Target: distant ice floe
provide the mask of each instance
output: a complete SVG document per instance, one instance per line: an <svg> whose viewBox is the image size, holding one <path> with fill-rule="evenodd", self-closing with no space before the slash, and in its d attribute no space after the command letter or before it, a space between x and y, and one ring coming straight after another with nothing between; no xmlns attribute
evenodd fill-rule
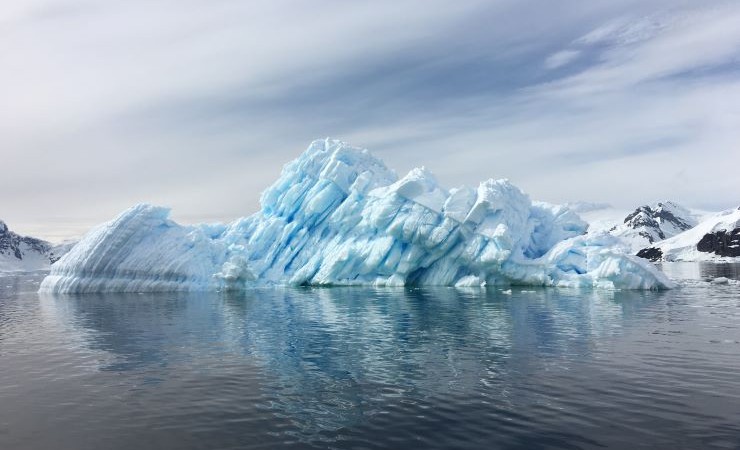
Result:
<svg viewBox="0 0 740 450"><path fill-rule="evenodd" d="M56 264L41 285L41 291L66 293L241 289L262 284L298 285L449 286L467 287L523 285L620 289L664 289L674 285L649 262L631 255L616 238L607 234L585 235L587 224L566 207L531 201L527 195L506 180L487 180L478 186L443 189L428 170L416 168L400 179L379 160L366 151L332 139L314 141L299 158L285 166L279 179L262 194L260 212L227 224L181 226L168 218L169 209L145 204L134 206L110 222L97 227Z"/></svg>

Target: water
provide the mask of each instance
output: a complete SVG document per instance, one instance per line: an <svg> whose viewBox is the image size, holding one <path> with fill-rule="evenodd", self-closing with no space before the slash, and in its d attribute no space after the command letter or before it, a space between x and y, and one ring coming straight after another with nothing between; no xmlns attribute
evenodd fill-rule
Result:
<svg viewBox="0 0 740 450"><path fill-rule="evenodd" d="M700 281L683 281L683 288L667 292L585 292L550 289L514 289L510 296L498 290L412 289L264 289L239 294L95 295L56 297L35 294L41 274L0 278L0 449L135 449L270 448L524 448L740 448L740 284L716 285ZM738 265L665 265L664 270L676 277L703 279L720 275L738 278Z"/></svg>

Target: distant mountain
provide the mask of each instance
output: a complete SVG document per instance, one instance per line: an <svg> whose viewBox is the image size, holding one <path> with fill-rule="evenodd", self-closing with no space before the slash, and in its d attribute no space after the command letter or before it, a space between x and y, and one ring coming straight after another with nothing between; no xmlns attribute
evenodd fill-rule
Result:
<svg viewBox="0 0 740 450"><path fill-rule="evenodd" d="M613 208L608 205L596 203L575 202L567 205L574 207L576 212L589 223L589 233L597 234L602 232L606 232L620 239L631 248L634 253L652 244L674 236L695 226L704 213L690 210L672 201L666 201L650 205L643 205L630 212Z"/></svg>
<svg viewBox="0 0 740 450"><path fill-rule="evenodd" d="M4 221L0 221L0 272L32 271L49 269L50 265L56 261L69 251L74 244L73 242L67 242L59 245L55 245L43 240L31 237L22 236L10 230Z"/></svg>
<svg viewBox="0 0 740 450"><path fill-rule="evenodd" d="M729 210L710 216L694 227L675 236L640 250L636 255L654 261L700 261L735 258L740 258L740 208L733 210Z"/></svg>
<svg viewBox="0 0 740 450"><path fill-rule="evenodd" d="M651 206L641 206L625 217L623 223L612 228L610 233L628 242L635 251L651 244L667 239L692 228L698 224L698 218L690 210L674 202L667 201L657 203Z"/></svg>

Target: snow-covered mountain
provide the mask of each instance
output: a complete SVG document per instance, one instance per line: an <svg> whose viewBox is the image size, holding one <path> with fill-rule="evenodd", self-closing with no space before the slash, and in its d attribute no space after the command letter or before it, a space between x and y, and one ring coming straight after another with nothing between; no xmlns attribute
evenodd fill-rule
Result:
<svg viewBox="0 0 740 450"><path fill-rule="evenodd" d="M627 242L635 253L649 245L674 236L695 226L698 222L697 215L686 208L674 202L667 201L657 203L651 206L641 206L625 217L623 223L615 226L609 230L611 234Z"/></svg>
<svg viewBox="0 0 740 450"><path fill-rule="evenodd" d="M475 188L465 186L449 190L440 186L432 174L421 167L400 178L369 152L331 139L314 141L299 158L285 166L279 179L262 194L260 212L229 224L181 226L169 219L169 209L139 204L91 232L54 266L41 285L42 292L157 291L238 289L260 283L304 285L364 285L387 286L422 285L471 286L496 285L581 286L611 288L655 289L672 287L672 283L649 262L628 253L616 238L605 234L594 236L585 235L587 224L567 208L534 201L506 180L487 180Z"/></svg>
<svg viewBox="0 0 740 450"><path fill-rule="evenodd" d="M638 256L655 261L702 261L736 259L740 259L740 208L721 212L704 219L701 223L690 229L639 251Z"/></svg>
<svg viewBox="0 0 740 450"><path fill-rule="evenodd" d="M613 208L609 205L585 203L585 207L581 206L580 202L576 202L576 212L589 223L589 234L607 232L623 241L635 253L652 244L674 236L694 227L707 213L695 210L691 210L671 201L657 202L652 205L643 205L630 212Z"/></svg>
<svg viewBox="0 0 740 450"><path fill-rule="evenodd" d="M55 262L69 250L74 243L66 243L59 245L55 245L43 240L31 237L22 236L12 232L4 222L0 220L0 272L32 271L41 270L48 270L51 264Z"/></svg>

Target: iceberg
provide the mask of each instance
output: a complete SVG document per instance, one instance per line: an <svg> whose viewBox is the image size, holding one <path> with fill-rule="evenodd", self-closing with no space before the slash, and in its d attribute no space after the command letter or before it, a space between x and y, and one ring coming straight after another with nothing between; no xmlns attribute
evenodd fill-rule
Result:
<svg viewBox="0 0 740 450"><path fill-rule="evenodd" d="M134 206L110 222L93 229L55 265L40 286L41 291L62 293L115 291L124 292L193 290L237 290L259 285L488 286L522 285L622 289L661 289L673 287L672 282L649 262L631 255L609 234L585 235L587 224L566 207L534 201L507 180L488 180L476 187L443 188L428 170L418 167L401 178L365 149L356 148L335 139L315 140L300 157L285 166L279 179L260 196L261 211L228 224L180 225L169 219L169 209L145 204Z"/></svg>

